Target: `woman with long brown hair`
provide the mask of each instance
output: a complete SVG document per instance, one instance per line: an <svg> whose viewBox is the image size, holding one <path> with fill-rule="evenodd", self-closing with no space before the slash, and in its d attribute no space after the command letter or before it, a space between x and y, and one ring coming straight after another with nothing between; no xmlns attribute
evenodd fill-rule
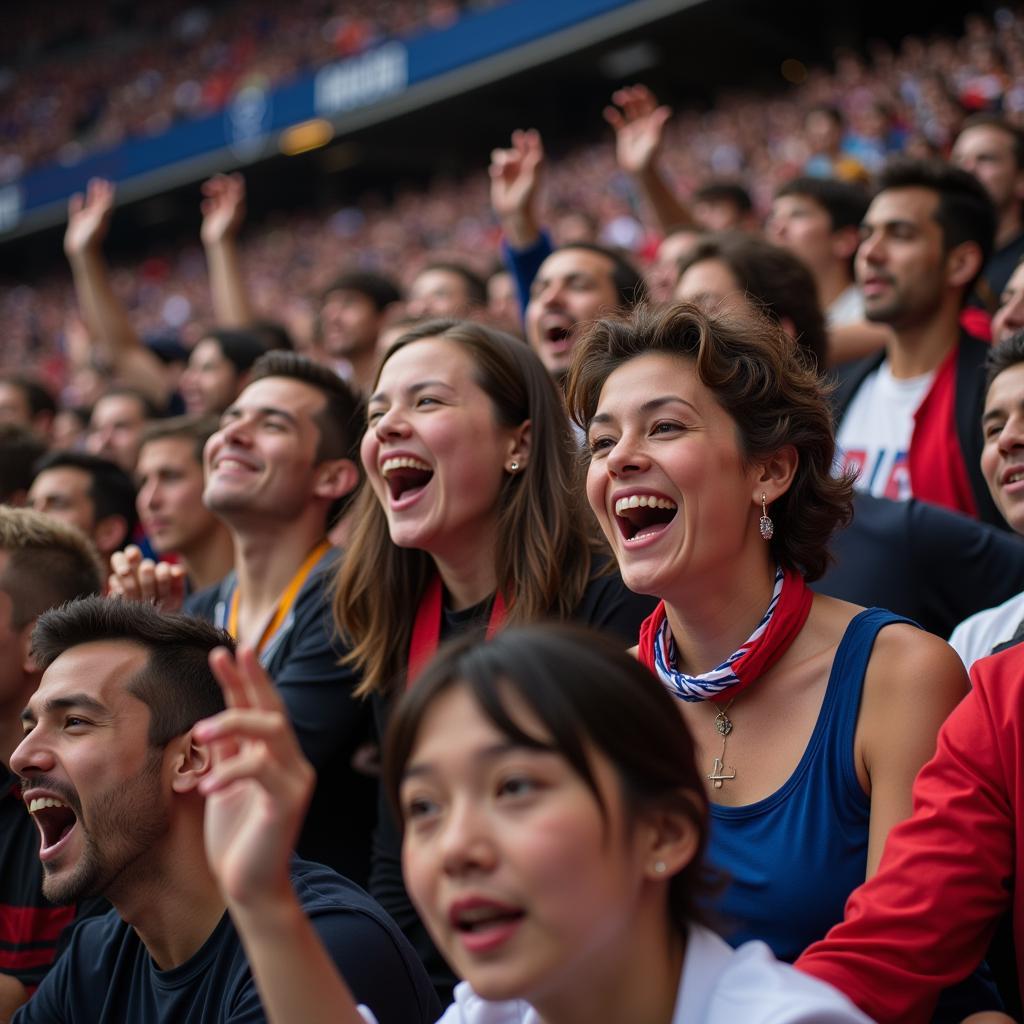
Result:
<svg viewBox="0 0 1024 1024"><path fill-rule="evenodd" d="M549 618L576 621L615 635L626 648L653 602L627 591L592 537L581 485L578 450L559 391L535 354L521 341L473 322L430 321L401 337L386 353L367 404L367 425L360 451L367 478L354 506L352 542L339 574L334 609L339 632L351 646L346 660L363 674L362 693L373 698L382 732L391 698L410 685L443 639L472 630L493 635L499 628ZM411 907L401 879L399 833L390 810L382 804L370 889L409 935L444 996L453 980Z"/></svg>

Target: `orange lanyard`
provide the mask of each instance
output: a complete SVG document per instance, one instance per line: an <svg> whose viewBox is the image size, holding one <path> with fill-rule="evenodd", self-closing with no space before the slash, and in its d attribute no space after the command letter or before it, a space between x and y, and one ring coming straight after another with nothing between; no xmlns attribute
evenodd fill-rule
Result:
<svg viewBox="0 0 1024 1024"><path fill-rule="evenodd" d="M273 616L263 631L257 646L257 653L261 653L268 642L275 634L290 613L298 594L311 572L322 557L330 549L330 543L324 539L307 557L296 573L279 599ZM237 584L231 597L227 627L227 632L237 640L238 624L239 593Z"/></svg>

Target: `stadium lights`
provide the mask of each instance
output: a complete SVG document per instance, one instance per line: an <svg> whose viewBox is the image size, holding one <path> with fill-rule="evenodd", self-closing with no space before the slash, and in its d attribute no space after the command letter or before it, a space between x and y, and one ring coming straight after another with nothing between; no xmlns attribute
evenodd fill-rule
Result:
<svg viewBox="0 0 1024 1024"><path fill-rule="evenodd" d="M326 145L334 137L334 129L330 122L322 118L316 118L295 125L282 132L279 139L279 146L282 153L289 156L298 155Z"/></svg>

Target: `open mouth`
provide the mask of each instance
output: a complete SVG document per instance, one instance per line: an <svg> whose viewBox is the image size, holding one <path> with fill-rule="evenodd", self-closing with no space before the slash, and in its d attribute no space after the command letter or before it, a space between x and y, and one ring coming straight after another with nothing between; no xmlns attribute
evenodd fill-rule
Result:
<svg viewBox="0 0 1024 1024"><path fill-rule="evenodd" d="M59 800L49 797L38 797L31 800L28 808L29 812L34 818L41 835L40 858L45 859L54 855L74 829L78 822L77 816L72 808Z"/></svg>
<svg viewBox="0 0 1024 1024"><path fill-rule="evenodd" d="M465 934L481 934L495 929L502 928L519 921L524 917L523 911L510 908L495 906L480 906L460 911L455 916L455 926L458 931Z"/></svg>
<svg viewBox="0 0 1024 1024"><path fill-rule="evenodd" d="M640 540L662 532L674 518L678 510L675 502L660 496L635 494L628 497L619 498L615 503L615 520L624 539L628 541Z"/></svg>
<svg viewBox="0 0 1024 1024"><path fill-rule="evenodd" d="M426 487L434 475L433 469L423 461L410 457L394 457L385 460L381 467L381 473L389 489L391 500L394 502L413 497Z"/></svg>
<svg viewBox="0 0 1024 1024"><path fill-rule="evenodd" d="M572 331L570 327L562 326L549 326L543 330L543 339L548 344L560 348L568 347L571 343L572 337Z"/></svg>

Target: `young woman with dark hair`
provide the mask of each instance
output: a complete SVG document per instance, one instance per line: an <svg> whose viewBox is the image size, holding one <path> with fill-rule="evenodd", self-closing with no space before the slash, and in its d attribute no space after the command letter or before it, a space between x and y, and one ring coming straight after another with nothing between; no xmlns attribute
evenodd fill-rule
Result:
<svg viewBox="0 0 1024 1024"><path fill-rule="evenodd" d="M661 678L694 736L711 804L710 862L732 879L719 905L731 941L764 940L781 959L791 960L841 918L848 894L877 868L888 829L911 813L911 781L933 751L938 727L967 690L966 674L948 645L882 609L865 609L812 593L806 584L823 573L831 531L850 515L850 481L834 474L834 435L822 384L781 329L762 317L713 315L683 304L658 313L639 311L627 319L598 321L579 341L568 381L568 406L589 439L588 497L630 588L662 599L639 633L638 658Z"/></svg>
<svg viewBox="0 0 1024 1024"><path fill-rule="evenodd" d="M641 665L603 637L550 624L510 630L483 644L464 637L446 646L396 708L386 746L385 786L405 825L403 860L411 894L438 944L465 979L441 1020L446 1024L636 1024L866 1024L867 1019L834 990L776 962L762 942L733 951L699 921L708 810L688 733L667 694ZM213 660L231 710L196 727L196 739L214 744L216 764L205 781L207 853L243 942L269 1020L275 1024L361 1024L374 1021L373 1007L357 1007L291 892L288 871L289 841L296 833L313 782L278 699L255 660L243 652L236 666L224 651Z"/></svg>
<svg viewBox="0 0 1024 1024"><path fill-rule="evenodd" d="M367 403L367 426L360 451L367 479L354 504L352 538L338 578L334 609L339 632L351 646L346 660L362 674L362 693L372 695L382 736L390 700L412 683L443 639L468 631L492 635L500 628L548 618L580 622L618 637L625 649L654 603L627 590L593 537L583 494L578 451L559 391L537 356L522 341L470 321L428 320L395 342L385 356ZM400 866L400 836L387 806L381 806L370 888L414 943L445 999L455 979L435 952L403 889Z"/></svg>

